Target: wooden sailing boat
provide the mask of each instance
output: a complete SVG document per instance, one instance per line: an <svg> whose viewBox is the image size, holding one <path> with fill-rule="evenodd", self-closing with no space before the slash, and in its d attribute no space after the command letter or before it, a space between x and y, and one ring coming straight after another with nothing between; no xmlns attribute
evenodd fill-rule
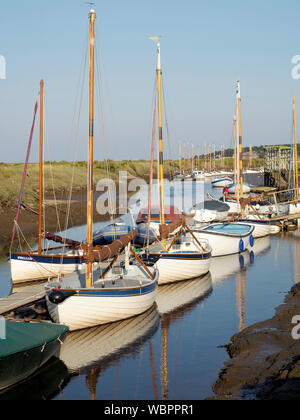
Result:
<svg viewBox="0 0 300 420"><path fill-rule="evenodd" d="M211 259L211 248L207 241L197 240L187 225L184 217L179 217L167 227L165 215L164 192L163 148L162 108L162 80L161 51L158 36L150 38L155 41L157 45L157 62L156 75L158 98L158 122L159 144L159 185L160 207L160 238L162 242L157 245L151 246L149 253L147 251L147 256L150 260L157 261L156 265L159 271L159 284L165 284L194 278L205 274L209 271ZM168 239L169 235L177 229L177 233L174 238Z"/></svg>
<svg viewBox="0 0 300 420"><path fill-rule="evenodd" d="M77 330L117 321L135 316L148 310L154 303L156 297L158 270L152 267L148 268L139 258L130 246L130 242L137 234L137 230L123 237L103 249L93 249L93 149L94 127L94 61L95 27L96 12L92 9L89 14L90 28L90 66L89 89L89 120L88 203L87 226L87 241L85 252L86 269L72 275L59 278L54 282L47 285L46 290L46 296L49 313L55 322L68 325L71 330ZM137 259L138 263L129 263L129 248ZM125 259L120 262L119 266L114 267L114 263L122 258L120 252L126 249ZM112 258L111 263L105 268L101 267L101 262ZM96 270L93 264L99 264Z"/></svg>

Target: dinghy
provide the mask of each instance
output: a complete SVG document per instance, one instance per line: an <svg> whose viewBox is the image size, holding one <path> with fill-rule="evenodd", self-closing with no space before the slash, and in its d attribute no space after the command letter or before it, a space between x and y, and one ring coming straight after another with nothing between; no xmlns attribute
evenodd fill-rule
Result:
<svg viewBox="0 0 300 420"><path fill-rule="evenodd" d="M5 337L0 337L0 391L5 390L27 379L49 360L58 351L68 332L68 327L45 322L17 322L5 321Z"/></svg>
<svg viewBox="0 0 300 420"><path fill-rule="evenodd" d="M213 200L207 200L202 203L196 205L189 210L189 213L192 214L196 223L207 223L215 221L221 221L225 220L228 216L231 207L227 204L219 201Z"/></svg>
<svg viewBox="0 0 300 420"><path fill-rule="evenodd" d="M193 233L197 238L206 239L209 243L212 249L212 257L216 257L233 254L240 253L246 250L250 246L254 244L254 240L252 235L254 230L254 227L250 225L237 223L215 223L203 228L193 228Z"/></svg>
<svg viewBox="0 0 300 420"><path fill-rule="evenodd" d="M218 177L211 182L212 186L212 187L217 188L230 187L228 186L232 185L232 179L228 177Z"/></svg>

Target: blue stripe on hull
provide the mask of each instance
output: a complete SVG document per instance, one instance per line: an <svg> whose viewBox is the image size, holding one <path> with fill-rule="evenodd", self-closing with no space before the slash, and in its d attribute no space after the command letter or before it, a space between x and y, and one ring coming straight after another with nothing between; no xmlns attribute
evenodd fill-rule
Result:
<svg viewBox="0 0 300 420"><path fill-rule="evenodd" d="M149 259L157 257L157 255L160 255L160 259L173 259L192 260L203 260L208 259L211 257L211 253L200 254L196 253L194 254L182 252L183 253L167 253L149 254Z"/></svg>
<svg viewBox="0 0 300 420"><path fill-rule="evenodd" d="M71 264L75 265L82 264L84 263L84 259L81 257L71 257L51 256L47 256L49 257L34 255L30 256L30 254L26 254L22 255L18 254L11 254L10 258L12 259L10 260L16 260L24 262L32 262L54 264L60 265L61 264Z"/></svg>
<svg viewBox="0 0 300 420"><path fill-rule="evenodd" d="M137 289L125 290L120 289L118 290L91 290L93 289L85 290L78 290L75 296L80 297L127 297L132 296L145 295L151 293L155 290L157 286L156 282L148 286L136 288ZM65 289L61 289L62 293Z"/></svg>

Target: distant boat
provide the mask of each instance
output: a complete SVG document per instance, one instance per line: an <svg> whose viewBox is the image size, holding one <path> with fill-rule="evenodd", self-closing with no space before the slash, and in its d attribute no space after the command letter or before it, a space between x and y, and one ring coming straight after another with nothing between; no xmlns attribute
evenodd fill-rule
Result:
<svg viewBox="0 0 300 420"><path fill-rule="evenodd" d="M189 211L193 215L195 223L206 223L216 221L221 221L225 220L228 216L229 211L231 207L225 203L219 201L213 200L207 200L202 203L200 203L191 208Z"/></svg>
<svg viewBox="0 0 300 420"><path fill-rule="evenodd" d="M213 180L212 182L212 186L215 188L227 187L231 185L232 183L232 179L226 176L227 177L219 177Z"/></svg>
<svg viewBox="0 0 300 420"><path fill-rule="evenodd" d="M251 192L251 188L249 184L247 184L243 183L242 190L244 191L242 192L247 194ZM236 188L234 183L231 183L228 187L230 195L231 194L235 194Z"/></svg>
<svg viewBox="0 0 300 420"><path fill-rule="evenodd" d="M58 351L68 332L68 326L53 324L45 322L15 322L5 321L6 331L6 338L0 341L0 391L7 389L27 379L49 360Z"/></svg>
<svg viewBox="0 0 300 420"><path fill-rule="evenodd" d="M192 172L191 177L192 179L197 180L204 180L205 178L205 174L204 172L195 170L195 171Z"/></svg>

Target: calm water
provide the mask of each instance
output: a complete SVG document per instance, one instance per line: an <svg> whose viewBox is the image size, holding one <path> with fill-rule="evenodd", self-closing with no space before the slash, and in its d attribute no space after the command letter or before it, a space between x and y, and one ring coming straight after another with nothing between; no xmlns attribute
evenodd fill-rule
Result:
<svg viewBox="0 0 300 420"><path fill-rule="evenodd" d="M62 347L59 360L55 360L36 377L5 395L4 398L17 398L21 395L30 398L44 398L73 400L90 398L120 400L167 399L172 400L201 399L212 395L211 387L217 378L224 361L228 359L226 351L218 346L228 343L232 335L251 324L273 316L275 307L282 303L284 295L299 278L299 231L257 240L252 253L246 252L242 258L237 255L213 259L211 273L203 278L159 288L157 306L137 318L109 325L70 334ZM3 296L11 291L8 263L2 263L0 267L0 295ZM85 228L74 228L71 233L73 239L80 239L84 236Z"/></svg>

